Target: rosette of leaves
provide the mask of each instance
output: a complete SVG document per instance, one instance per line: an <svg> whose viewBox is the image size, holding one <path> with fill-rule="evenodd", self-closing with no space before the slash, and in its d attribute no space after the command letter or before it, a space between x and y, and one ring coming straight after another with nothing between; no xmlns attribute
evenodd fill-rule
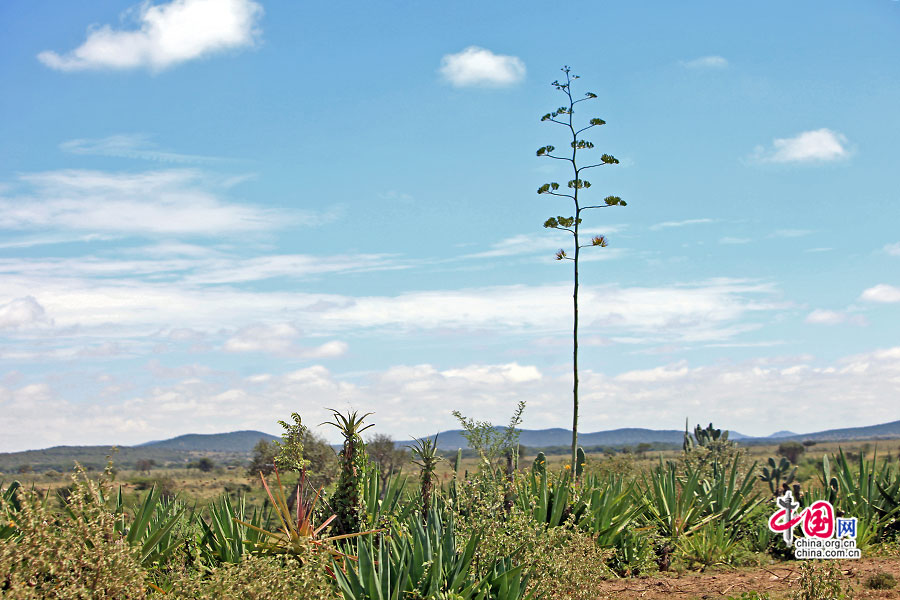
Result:
<svg viewBox="0 0 900 600"><path fill-rule="evenodd" d="M363 425L364 419L372 413L367 413L360 416L357 411L350 412L343 414L336 410L330 409L335 420L324 423L336 427L341 433L344 439L342 450L339 454L339 477L335 491L331 501L336 518L334 528L339 535L358 533L364 512L362 491L364 483L364 475L368 465L368 461L364 442L360 434L374 424Z"/></svg>
<svg viewBox="0 0 900 600"><path fill-rule="evenodd" d="M410 448L414 457L413 461L420 469L420 477L421 485L420 490L421 504L423 519L427 518L429 508L431 507L431 499L434 487L435 475L435 471L437 464L442 458L437 452L437 435L432 439L416 439Z"/></svg>

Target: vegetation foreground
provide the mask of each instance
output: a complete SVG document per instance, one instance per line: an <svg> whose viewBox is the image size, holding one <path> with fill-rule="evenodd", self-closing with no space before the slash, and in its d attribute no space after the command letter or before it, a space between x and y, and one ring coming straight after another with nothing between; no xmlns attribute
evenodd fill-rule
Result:
<svg viewBox="0 0 900 600"><path fill-rule="evenodd" d="M265 502L252 502L253 494L234 489L206 503L190 504L154 483L136 497L118 484L112 464L96 478L77 468L70 486L53 493L15 483L0 486L0 596L7 598L241 598L514 600L536 598L782 598L811 599L896 597L895 580L900 574L897 516L900 512L900 477L894 457L836 452L819 461L801 460L803 445L786 443L760 466L722 432L711 426L685 433L684 450L643 469L623 456L589 460L579 448L576 465L552 469L543 453L520 464L516 431L522 405L505 430L458 415L475 461L439 455L434 439L417 440L410 450L417 476L399 472L407 453L377 437L363 440L366 415L334 413L333 423L345 440L337 457L293 416L278 444L260 444L251 466ZM803 507L827 499L839 514L858 518L857 543L865 558L859 561L794 561L781 537L768 531L775 496L790 488Z"/></svg>

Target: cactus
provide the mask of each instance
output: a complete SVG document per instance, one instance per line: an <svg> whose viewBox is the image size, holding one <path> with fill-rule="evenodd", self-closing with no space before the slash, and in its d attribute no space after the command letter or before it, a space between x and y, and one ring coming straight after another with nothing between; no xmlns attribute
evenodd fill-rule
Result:
<svg viewBox="0 0 900 600"><path fill-rule="evenodd" d="M534 460L532 467L532 471L537 475L546 473L546 457L544 452L539 452Z"/></svg>
<svg viewBox="0 0 900 600"><path fill-rule="evenodd" d="M701 428L699 425L695 426L693 434L689 433L687 420L686 419L683 443L683 451L687 452L697 447L709 448L713 446L718 442L724 444L728 441L729 431L714 428L711 422L706 428ZM734 441L729 444L733 445Z"/></svg>
<svg viewBox="0 0 900 600"><path fill-rule="evenodd" d="M773 495L777 496L781 488L781 482L784 478L784 483L788 485L793 482L797 469L795 466L793 470L790 469L791 465L787 458L782 457L779 463L776 464L775 459L770 457L768 460L769 467L763 467L763 472L760 476L761 480L767 482Z"/></svg>
<svg viewBox="0 0 900 600"><path fill-rule="evenodd" d="M575 473L576 479L580 480L582 476L586 462L586 456L584 451L582 447L577 447L576 464L576 471Z"/></svg>
<svg viewBox="0 0 900 600"><path fill-rule="evenodd" d="M454 475L456 479L459 479L459 471L462 465L462 449L458 448L454 463Z"/></svg>

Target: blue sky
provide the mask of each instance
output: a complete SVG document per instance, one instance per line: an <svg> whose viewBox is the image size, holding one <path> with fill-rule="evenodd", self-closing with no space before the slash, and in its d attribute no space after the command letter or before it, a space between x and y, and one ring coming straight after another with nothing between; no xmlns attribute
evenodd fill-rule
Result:
<svg viewBox="0 0 900 600"><path fill-rule="evenodd" d="M621 196L629 205L589 214L584 226L609 238L609 247L589 249L582 265L582 431L627 427L680 428L685 418L762 436L780 429L807 431L900 419L900 245L897 168L900 163L900 2L624 3L573 2L554 12L538 2L326 3L236 0L45 2L10 0L0 10L0 452L62 444L136 443L186 433L258 429L277 433L276 421L298 411L311 426L326 420L326 407L371 411L378 430L402 439L456 426L449 411L503 423L520 399L527 401L524 428L570 426L570 265L552 258L569 240L540 226L547 217L572 213L564 202L534 193L544 182L569 180L566 171L534 155L538 147L567 141L540 116L563 104L551 85L565 63L581 76L574 91L598 94L575 114L607 121L589 139L621 162L592 174L592 197Z"/></svg>

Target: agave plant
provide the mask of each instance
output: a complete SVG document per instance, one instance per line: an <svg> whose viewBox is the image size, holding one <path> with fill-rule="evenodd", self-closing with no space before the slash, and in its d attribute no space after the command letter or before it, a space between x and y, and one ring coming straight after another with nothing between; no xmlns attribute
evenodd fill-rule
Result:
<svg viewBox="0 0 900 600"><path fill-rule="evenodd" d="M563 470L554 475L547 472L546 467L533 469L517 481L517 489L516 500L520 508L526 512L530 512L534 520L552 527L560 526L564 523L571 512L570 501L571 490L570 481L570 470Z"/></svg>
<svg viewBox="0 0 900 600"><path fill-rule="evenodd" d="M18 529L15 524L13 516L21 510L21 504L17 493L21 486L20 482L14 481L0 493L0 517L2 517L2 521L0 521L0 540L12 538L18 534ZM3 485L0 485L1 490Z"/></svg>
<svg viewBox="0 0 900 600"><path fill-rule="evenodd" d="M379 474L374 468L366 471L363 491L367 522L370 527L379 527L389 521L397 520L402 521L414 508L414 504L410 502L404 502L404 492L408 477L399 473L389 474L383 485Z"/></svg>
<svg viewBox="0 0 900 600"><path fill-rule="evenodd" d="M760 493L753 491L755 481L754 474L756 467L756 462L751 466L743 477L739 476L741 457L734 457L731 464L730 469L722 469L717 462L713 462L713 471L711 479L700 480L700 493L704 506L703 515L714 515L716 519L724 523L733 531L763 500ZM694 468L688 465L686 469L689 475Z"/></svg>
<svg viewBox="0 0 900 600"><path fill-rule="evenodd" d="M117 516L117 530L131 546L140 546L140 557L142 566L161 565L165 564L183 542L184 538L176 534L175 530L188 510L186 505L174 498L169 499L161 498L159 489L154 485L146 495L143 502L134 507L129 518L125 506L121 485L115 499L114 511ZM188 523L194 519L193 514L188 514Z"/></svg>
<svg viewBox="0 0 900 600"><path fill-rule="evenodd" d="M261 539L262 531L268 524L267 512L254 509L248 520L246 503L242 496L234 506L228 494L224 494L219 501L211 503L209 507L210 515L209 524L203 519L198 519L203 535L200 546L202 554L208 564L214 566L224 563L240 563L249 549L255 547Z"/></svg>
<svg viewBox="0 0 900 600"><path fill-rule="evenodd" d="M443 514L432 507L424 523L411 515L406 524L409 532L399 529L377 541L371 538L361 538L358 545L358 561L345 557L342 563L334 561L334 572L339 589L346 600L398 600L408 598L452 598L456 600L521 600L531 598L525 594L527 580L523 575L521 566L515 567L510 559L502 559L489 566L484 577L476 578L473 562L480 537L477 533L471 534L463 547L459 548L452 513Z"/></svg>
<svg viewBox="0 0 900 600"><path fill-rule="evenodd" d="M829 498L838 509L858 519L857 545L863 547L887 529L896 529L900 513L900 479L892 465L883 463L879 470L876 457L866 461L861 454L854 469L841 449L838 455L834 457L835 475L831 477L831 466L826 456L823 461L823 471L830 491Z"/></svg>
<svg viewBox="0 0 900 600"><path fill-rule="evenodd" d="M670 462L663 466L661 462L644 480L643 490L645 514L654 522L662 535L674 542L716 518L717 514L710 514L704 510L704 504L701 498L700 470L696 470L683 477L678 477L676 466Z"/></svg>

